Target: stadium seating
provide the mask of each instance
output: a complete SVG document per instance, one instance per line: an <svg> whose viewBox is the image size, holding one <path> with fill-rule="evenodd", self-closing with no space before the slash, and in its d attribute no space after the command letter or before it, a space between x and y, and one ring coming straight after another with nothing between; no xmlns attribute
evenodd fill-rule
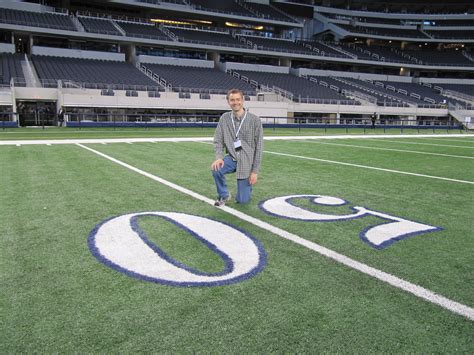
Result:
<svg viewBox="0 0 474 355"><path fill-rule="evenodd" d="M358 13L345 8L339 11L320 12L314 0L301 1L309 6L298 8L284 2L249 2L238 0L137 0L133 6L119 1L109 7L98 4L88 9L76 2L65 2L66 9L56 13L50 8L28 1L20 6L0 5L0 25L3 29L1 50L8 52L19 51L21 55L4 54L0 56L0 80L3 85L9 85L13 77L16 85L38 86L38 77L44 87L57 88L60 79L71 95L84 93L81 88L100 89L86 92L93 98L87 105L107 105L111 95L124 100L124 104L157 106L180 97L189 100L205 99L213 111L222 105L222 97L211 94L225 94L230 87L242 88L246 96L257 95L257 89L279 93L252 97L252 101L280 102L279 114L285 115L293 110L317 111L321 107L301 105L295 103L365 105L357 108L347 106L343 108L347 115L365 115L374 109L374 105L404 107L409 109L380 109L380 115L448 117L448 109L454 109L451 103L467 106L473 95L474 85L434 84L430 87L414 83L419 81L456 82L457 77L468 83L474 78L470 70L474 65L472 43L440 41L435 43L435 38L474 38L471 28L465 30L439 27L473 24L467 20L430 20L422 21L423 17L384 16L380 11L370 14L365 7ZM15 100L29 99L28 90L3 89L12 92ZM300 24L279 8L315 22ZM172 109L178 111L189 110L184 106L199 107L176 100ZM146 75L131 64L124 60L141 63L149 70ZM68 97L69 106L82 105L81 99ZM214 60L216 69L191 66L209 65ZM44 97L54 91L37 89ZM32 11L11 10L6 7L28 8ZM340 108L333 107L331 114L342 114ZM294 73L319 75L298 77ZM350 79L345 76L373 79L369 80ZM227 74L223 70L234 71L236 76ZM107 61L78 57L112 59ZM33 12L47 9L52 12ZM352 31L348 35L342 28ZM280 73L261 72L272 70ZM161 93L165 89L174 92ZM142 63L165 63L174 65ZM90 11L105 11L97 14Z"/></svg>
<svg viewBox="0 0 474 355"><path fill-rule="evenodd" d="M331 46L331 45L320 42L312 41L296 41L304 47L310 50L314 55L323 56L335 57L346 58L351 58L351 57L340 51L339 51Z"/></svg>
<svg viewBox="0 0 474 355"><path fill-rule="evenodd" d="M168 85L172 86L173 91L180 92L209 93L216 93L225 94L231 88L237 88L242 90L246 95L255 95L255 89L245 82L225 73L213 68L204 68L177 66L169 65L149 64L145 64L146 68L150 70L166 81Z"/></svg>
<svg viewBox="0 0 474 355"><path fill-rule="evenodd" d="M426 39L430 37L419 30L414 29L394 28L369 27L347 25L341 24L337 25L350 32L368 35L372 35L388 37L393 38L422 38Z"/></svg>
<svg viewBox="0 0 474 355"><path fill-rule="evenodd" d="M250 16L254 17L255 15L248 10L233 1L211 0L189 0L189 3L197 9L210 11L217 12L226 13L243 16Z"/></svg>
<svg viewBox="0 0 474 355"><path fill-rule="evenodd" d="M293 101L300 102L327 103L327 104L334 103L356 105L359 103L342 95L337 91L325 86L314 83L306 79L286 74L248 71L238 71L239 74L245 76L258 83L260 87L264 86L272 88L276 87L292 94L293 96Z"/></svg>
<svg viewBox="0 0 474 355"><path fill-rule="evenodd" d="M133 37L137 37L146 38L157 40L171 41L171 39L158 28L154 25L141 24L137 23L120 21L115 22L123 29L127 36Z"/></svg>
<svg viewBox="0 0 474 355"><path fill-rule="evenodd" d="M474 85L462 84L448 84L442 83L444 84L440 84L432 85L434 90L437 86L438 87L442 88L444 90L450 90L472 96L474 97Z"/></svg>
<svg viewBox="0 0 474 355"><path fill-rule="evenodd" d="M419 61L415 58L413 58L409 55L399 50L396 50L390 47L385 46L371 45L372 46L360 45L358 43L357 47L362 49L371 53L371 59L374 60L374 59L388 62L407 63L416 63Z"/></svg>
<svg viewBox="0 0 474 355"><path fill-rule="evenodd" d="M432 103L442 105L454 104L458 104L462 106L471 106L471 104L467 105L466 102L456 99L452 97L442 95L440 92L431 87L414 83L410 83L394 82L387 81L382 83L386 86L388 85L393 87L397 90L404 90L410 95L414 94L419 95L422 100L428 103ZM458 92L464 93L473 96L474 94L474 85L454 85L454 87L459 88ZM470 90L471 94L468 93Z"/></svg>
<svg viewBox="0 0 474 355"><path fill-rule="evenodd" d="M431 65L448 65L455 66L453 65L466 66L474 66L474 62L467 58L463 56L460 51L448 51L426 50L406 50L403 52L418 59L420 63Z"/></svg>
<svg viewBox="0 0 474 355"><path fill-rule="evenodd" d="M230 34L226 32L206 31L191 29L187 29L174 27L167 27L170 31L175 34L180 42L203 43L217 45L221 46L242 47L246 47L246 45L233 38Z"/></svg>
<svg viewBox="0 0 474 355"><path fill-rule="evenodd" d="M274 39L261 37L251 36L239 36L239 38L245 38L247 43L252 43L252 47L256 48L260 50L265 50L285 52L293 53L308 54L310 55L315 54L312 50L294 42L289 40L279 39Z"/></svg>
<svg viewBox="0 0 474 355"><path fill-rule="evenodd" d="M288 22L297 22L297 21L285 15L284 13L272 6L267 4L264 4L248 2L249 3L245 3L245 7L246 7L252 12L256 15L262 18L270 19Z"/></svg>
<svg viewBox="0 0 474 355"><path fill-rule="evenodd" d="M378 106L394 106L407 107L411 105L425 105L429 104L425 102L416 98L413 98L408 96L386 88L382 85L376 85L372 82L351 78L343 77L345 78L337 78L337 80L341 81L369 96L376 98Z"/></svg>
<svg viewBox="0 0 474 355"><path fill-rule="evenodd" d="M79 20L87 32L106 34L113 35L123 35L115 27L110 20L87 17L78 17Z"/></svg>
<svg viewBox="0 0 474 355"><path fill-rule="evenodd" d="M32 61L40 79L57 80L67 80L82 83L84 87L104 89L106 88L127 90L156 90L158 84L149 78L132 65L124 62L108 61L85 59L67 58L44 56L32 56Z"/></svg>
<svg viewBox="0 0 474 355"><path fill-rule="evenodd" d="M426 32L432 37L434 38L443 39L470 39L474 38L474 31L470 30L445 30L431 31L427 30ZM471 25L472 27L472 22Z"/></svg>
<svg viewBox="0 0 474 355"><path fill-rule="evenodd" d="M359 44L355 45L342 42L338 42L340 43L335 44L336 48L339 48L354 55L359 59L366 60L372 60L372 57L371 52L359 46Z"/></svg>
<svg viewBox="0 0 474 355"><path fill-rule="evenodd" d="M10 9L0 8L0 22L26 26L42 27L46 28L67 30L72 31L77 31L70 17L64 14L31 12Z"/></svg>
<svg viewBox="0 0 474 355"><path fill-rule="evenodd" d="M24 58L24 55L18 54L0 53L0 85L9 85L12 78L19 78L15 84L15 85L20 86L24 86L25 84L24 76L21 64L21 60Z"/></svg>

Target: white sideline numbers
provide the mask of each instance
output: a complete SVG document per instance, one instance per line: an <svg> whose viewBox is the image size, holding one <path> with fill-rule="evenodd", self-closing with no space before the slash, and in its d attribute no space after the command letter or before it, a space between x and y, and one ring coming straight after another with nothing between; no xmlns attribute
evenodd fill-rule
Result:
<svg viewBox="0 0 474 355"><path fill-rule="evenodd" d="M360 238L371 246L377 249L382 249L387 247L397 241L407 237L429 232L441 230L441 228L416 222L360 207L351 207L354 213L343 215L330 214L314 212L296 205L291 202L298 199L306 199L316 205L331 206L339 206L348 205L347 201L336 197L316 195L290 195L270 199L265 201L260 204L260 208L265 212L271 215L285 218L310 222L325 222L347 220L359 218L370 215L375 216L387 221L386 223L368 227L360 233Z"/></svg>
<svg viewBox="0 0 474 355"><path fill-rule="evenodd" d="M224 223L204 217L174 212L155 212L128 213L109 219L96 226L89 235L88 242L90 251L99 261L112 268L135 278L168 285L189 287L194 286L215 286L236 283L251 277L263 270L266 263L266 253L260 242L247 233ZM311 222L329 222L362 218L369 215L377 217L385 221L384 223L368 227L359 233L360 238L374 248L384 249L396 241L410 236L440 230L441 228L428 225L370 210L364 207L350 207L353 213L341 215L315 212L296 205L293 201L305 199L316 205L335 207L349 205L347 201L336 197L316 195L289 195L270 199L262 202L259 206L265 213L282 218ZM225 266L222 271L215 273L208 273L193 269L168 255L157 245L150 240L140 226L139 218L145 216L163 219L173 224L195 238L222 260Z"/></svg>
<svg viewBox="0 0 474 355"><path fill-rule="evenodd" d="M182 213L166 212L145 212L122 215L108 220L100 224L90 233L88 242L91 252L104 264L128 275L143 280L176 286L214 286L235 283L253 276L264 268L266 261L266 254L260 243L248 234L226 224L206 218ZM207 273L196 270L174 259L149 240L139 225L138 218L143 216L150 216L164 219L180 228L201 242L224 261L224 270L218 273Z"/></svg>

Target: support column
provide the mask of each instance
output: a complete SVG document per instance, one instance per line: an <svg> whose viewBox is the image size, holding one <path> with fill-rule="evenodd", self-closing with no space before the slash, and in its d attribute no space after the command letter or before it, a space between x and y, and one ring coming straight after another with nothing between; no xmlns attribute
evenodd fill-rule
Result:
<svg viewBox="0 0 474 355"><path fill-rule="evenodd" d="M279 58L279 66L287 67L291 68L291 59L287 58Z"/></svg>
<svg viewBox="0 0 474 355"><path fill-rule="evenodd" d="M131 63L135 65L137 61L136 48L137 47L133 44L129 44L125 46L125 59L127 63Z"/></svg>
<svg viewBox="0 0 474 355"><path fill-rule="evenodd" d="M220 61L220 53L216 52L207 52L206 59L208 60L212 60L214 63L214 67L217 68L219 67Z"/></svg>

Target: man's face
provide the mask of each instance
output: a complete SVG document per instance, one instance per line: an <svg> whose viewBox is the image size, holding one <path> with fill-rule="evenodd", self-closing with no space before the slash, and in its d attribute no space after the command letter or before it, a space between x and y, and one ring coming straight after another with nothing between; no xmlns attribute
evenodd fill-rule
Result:
<svg viewBox="0 0 474 355"><path fill-rule="evenodd" d="M242 108L243 110L243 105L244 101L242 96L238 93L234 93L236 94L230 94L228 98L228 103L231 108L233 112L241 112Z"/></svg>

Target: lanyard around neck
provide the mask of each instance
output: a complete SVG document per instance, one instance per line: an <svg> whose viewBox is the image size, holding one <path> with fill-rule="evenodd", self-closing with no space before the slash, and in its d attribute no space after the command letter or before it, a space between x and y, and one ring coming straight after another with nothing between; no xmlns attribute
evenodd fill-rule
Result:
<svg viewBox="0 0 474 355"><path fill-rule="evenodd" d="M232 122L234 130L237 139L239 134L239 133L243 123L246 118L247 114L247 112L249 111L245 110L245 113L243 117L237 130L236 132L236 130L234 120L234 116L235 118L233 111L231 117L232 118Z"/></svg>

